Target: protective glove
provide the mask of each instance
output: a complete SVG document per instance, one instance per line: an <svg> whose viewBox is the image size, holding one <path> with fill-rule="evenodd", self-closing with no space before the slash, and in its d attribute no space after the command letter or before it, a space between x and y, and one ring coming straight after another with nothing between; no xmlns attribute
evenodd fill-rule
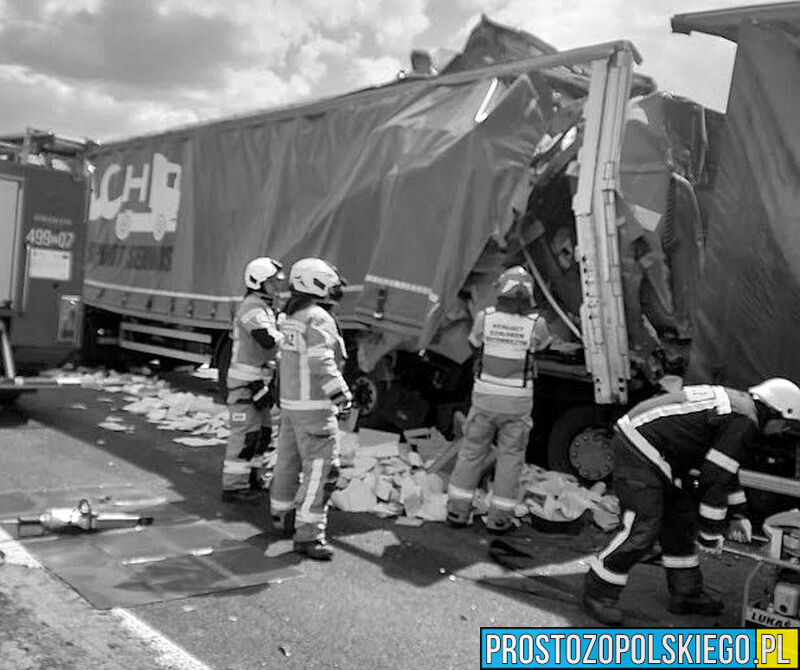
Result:
<svg viewBox="0 0 800 670"><path fill-rule="evenodd" d="M352 410L353 406L353 398L352 394L349 390L335 394L331 399L337 411L337 416L341 421L347 418Z"/></svg>
<svg viewBox="0 0 800 670"><path fill-rule="evenodd" d="M728 530L728 539L737 542L745 544L752 542L752 524L747 518L741 517L735 517L730 522Z"/></svg>
<svg viewBox="0 0 800 670"><path fill-rule="evenodd" d="M721 555L724 542L724 537L721 535L710 535L701 532L698 537L696 543L699 550L705 553L716 555Z"/></svg>

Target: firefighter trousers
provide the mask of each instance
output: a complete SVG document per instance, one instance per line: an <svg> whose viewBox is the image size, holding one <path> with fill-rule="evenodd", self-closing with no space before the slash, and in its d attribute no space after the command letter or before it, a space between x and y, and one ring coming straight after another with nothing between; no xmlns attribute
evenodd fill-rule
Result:
<svg viewBox="0 0 800 670"><path fill-rule="evenodd" d="M257 487L261 482L265 462L264 455L271 442L271 407L256 408L253 402L253 390L246 386L229 388L227 400L230 417L230 433L223 462L222 481L223 491L239 491Z"/></svg>
<svg viewBox="0 0 800 670"><path fill-rule="evenodd" d="M463 426L463 434L456 463L448 487L448 518L457 523L468 523L475 490L483 473L485 461L496 438L497 456L490 508L487 517L487 527L498 530L505 530L511 526L517 500L519 481L532 424L531 415L503 414L486 411L472 406Z"/></svg>
<svg viewBox="0 0 800 670"><path fill-rule="evenodd" d="M669 591L672 595L696 595L704 589L695 544L698 530L697 501L690 493L667 481L659 469L642 455L621 435L615 434L612 441L614 461L613 489L619 498L622 515L622 527L606 548L593 558L585 586L587 595L600 599L617 600L627 581L629 572L636 563L648 553L656 541L660 542Z"/></svg>
<svg viewBox="0 0 800 670"><path fill-rule="evenodd" d="M287 410L282 410L276 461L270 493L270 501L273 524L282 526L285 515L295 510L295 542L307 542L325 539L328 503L339 476L340 438L335 409L307 410Z"/></svg>

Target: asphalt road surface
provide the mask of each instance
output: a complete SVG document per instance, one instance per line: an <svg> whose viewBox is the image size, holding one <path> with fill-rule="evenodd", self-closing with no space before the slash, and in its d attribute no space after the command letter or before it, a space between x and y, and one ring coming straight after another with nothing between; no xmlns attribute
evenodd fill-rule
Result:
<svg viewBox="0 0 800 670"><path fill-rule="evenodd" d="M590 527L577 536L551 535L523 529L535 556L536 577L506 570L491 559L487 548L492 537L477 527L457 531L437 522L409 528L371 515L332 512L329 537L337 555L329 565L287 556L296 577L266 584L133 607L94 608L72 588L38 563L34 545L21 546L4 534L0 542L7 559L0 569L0 654L3 669L204 669L427 668L435 669L479 667L479 635L481 626L538 627L596 627L577 605L586 557L606 543L608 536ZM132 486L164 498L195 519L232 524L259 542L268 523L266 503L239 506L220 503L219 483L223 446L188 448L172 442L173 433L157 430L139 417L129 417L136 429L128 433L112 433L96 426L121 399L111 402L102 391L64 387L23 396L14 407L0 411L0 497L26 491L69 490L79 499L84 490ZM728 601L726 613L713 620L670 616L666 611L666 589L661 568L649 564L636 567L622 601L630 626L728 627L738 625L745 561L728 558L703 560L707 584Z"/></svg>

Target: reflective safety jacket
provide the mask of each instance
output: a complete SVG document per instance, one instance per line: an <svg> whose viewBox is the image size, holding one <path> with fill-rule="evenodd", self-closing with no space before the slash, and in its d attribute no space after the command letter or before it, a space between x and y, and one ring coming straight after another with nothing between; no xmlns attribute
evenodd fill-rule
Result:
<svg viewBox="0 0 800 670"><path fill-rule="evenodd" d="M232 335L233 342L231 360L228 372L228 388L234 388L245 386L251 382L263 379L267 384L273 375L274 363L282 336L277 327L275 314L263 299L252 293L247 295L237 309L233 322ZM276 346L267 350L253 337L252 332L263 328L276 341Z"/></svg>
<svg viewBox="0 0 800 670"><path fill-rule="evenodd" d="M510 413L529 412L532 407L534 367L533 353L547 346L551 339L544 319L536 313L520 314L504 312L491 307L478 313L470 337L471 344L482 351L473 388L473 403L485 410Z"/></svg>
<svg viewBox="0 0 800 670"><path fill-rule="evenodd" d="M281 345L280 366L280 400L282 410L316 410L333 408L333 399L350 392L341 372L346 356L345 346L334 318L326 311L317 305L309 305L281 321L281 332L284 337Z"/></svg>
<svg viewBox="0 0 800 670"><path fill-rule="evenodd" d="M759 432L757 415L753 398L747 393L720 386L698 385L685 387L680 391L657 396L638 404L617 422L618 431L673 485L681 487L693 469L699 471L699 491L701 498L699 513L701 533L708 538L719 537L729 512L740 512L746 500L737 479L740 463L747 449L756 442Z"/></svg>

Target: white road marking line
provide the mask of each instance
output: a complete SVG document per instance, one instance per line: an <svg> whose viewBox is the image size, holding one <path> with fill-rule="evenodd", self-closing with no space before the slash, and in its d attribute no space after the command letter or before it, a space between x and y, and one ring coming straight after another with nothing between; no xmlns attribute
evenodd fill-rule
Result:
<svg viewBox="0 0 800 670"><path fill-rule="evenodd" d="M209 666L199 660L182 647L171 640L129 611L122 608L113 608L111 612L127 630L146 642L158 653L156 661L165 668L172 670L212 670Z"/></svg>
<svg viewBox="0 0 800 670"><path fill-rule="evenodd" d="M212 668L199 660L181 646L174 642L129 611L123 608L113 608L110 613L131 633L148 644L158 655L156 659L160 667L170 670L212 670ZM16 539L11 536L4 528L0 527L0 546L6 557L5 563L18 565L35 569L44 569L43 565Z"/></svg>

